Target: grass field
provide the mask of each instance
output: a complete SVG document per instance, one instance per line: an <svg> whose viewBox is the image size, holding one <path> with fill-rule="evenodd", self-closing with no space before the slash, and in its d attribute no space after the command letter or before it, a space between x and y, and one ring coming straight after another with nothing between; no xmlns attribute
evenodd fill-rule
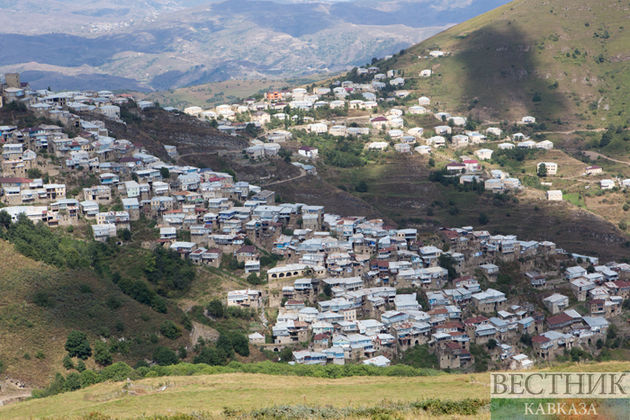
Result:
<svg viewBox="0 0 630 420"><path fill-rule="evenodd" d="M494 10L455 26L431 38L384 62L387 69L403 69L406 78L413 82L443 110L455 111L496 121L520 119L523 115L533 115L550 125L569 124L574 127L601 126L611 122L625 124L628 119L625 94L630 86L627 51L630 40L627 27L626 3L613 0L590 1L586 0L516 0ZM425 58L432 49L440 49L452 55L438 59ZM424 69L433 69L433 75L427 79L417 78L418 72Z"/></svg>
<svg viewBox="0 0 630 420"><path fill-rule="evenodd" d="M356 377L331 379L234 373L230 374L150 378L137 381L99 384L88 388L43 399L32 400L0 408L0 419L50 418L54 419L80 418L91 413L99 413L116 418L133 418L156 415L174 415L178 413L207 413L208 417L222 418L225 409L247 412L265 407L284 405L294 405L346 407L372 407L395 402L410 402L436 398L443 400L489 399L490 374L486 373L472 374L449 374L427 377ZM590 364L554 366L554 371L626 371L630 369L630 362L607 362ZM483 411L468 418L489 418L488 412Z"/></svg>
<svg viewBox="0 0 630 420"><path fill-rule="evenodd" d="M0 410L0 418L13 419L38 417L66 418L85 415L95 411L120 418L144 415L206 412L219 416L226 407L235 410L250 410L267 406L291 404L346 406L372 406L381 401L412 401L430 398L458 399L469 398L488 398L489 375L447 375L417 378L359 377L336 379L325 379L294 377L283 377L248 374L223 374L207 376L154 378L134 382L131 386L124 383L113 383L98 385L81 391L59 395L47 399L26 401Z"/></svg>

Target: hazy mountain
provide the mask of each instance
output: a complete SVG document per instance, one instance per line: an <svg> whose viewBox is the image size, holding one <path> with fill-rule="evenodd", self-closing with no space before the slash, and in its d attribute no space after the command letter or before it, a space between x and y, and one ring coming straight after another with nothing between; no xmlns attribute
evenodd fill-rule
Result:
<svg viewBox="0 0 630 420"><path fill-rule="evenodd" d="M79 2L68 0L0 0L0 71L36 71L35 86L71 87L64 76L81 75L87 84L93 79L96 88L106 86L110 76L117 87L162 89L234 78L282 77L329 71L336 71L392 53L424 39L452 25L502 4L507 0L396 0L387 2L365 1L306 1L276 0L262 1L240 0L216 1L191 0L90 0Z"/></svg>

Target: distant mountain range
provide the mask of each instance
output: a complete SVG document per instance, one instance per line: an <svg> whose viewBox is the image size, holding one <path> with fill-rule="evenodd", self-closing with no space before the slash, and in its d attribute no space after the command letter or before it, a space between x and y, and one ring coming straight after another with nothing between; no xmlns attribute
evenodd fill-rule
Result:
<svg viewBox="0 0 630 420"><path fill-rule="evenodd" d="M21 71L34 87L135 89L160 90L230 79L248 79L264 77L293 77L307 74L339 71L400 50L424 39L448 27L506 3L506 0L396 0L381 2L371 0L315 1L270 0L266 1L235 0L221 1L187 0L89 0L78 2L71 0L0 0L0 68L0 72Z"/></svg>

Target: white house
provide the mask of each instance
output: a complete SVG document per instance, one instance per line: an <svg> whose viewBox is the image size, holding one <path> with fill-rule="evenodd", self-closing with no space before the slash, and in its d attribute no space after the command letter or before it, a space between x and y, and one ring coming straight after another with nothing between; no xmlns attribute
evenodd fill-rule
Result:
<svg viewBox="0 0 630 420"><path fill-rule="evenodd" d="M586 175L593 175L600 174L604 171L603 170L600 166L594 165L590 166L588 166L585 171Z"/></svg>
<svg viewBox="0 0 630 420"><path fill-rule="evenodd" d="M453 125L458 127L462 127L465 126L467 121L465 117L462 117L456 116L451 118L450 118L449 122L452 122Z"/></svg>
<svg viewBox="0 0 630 420"><path fill-rule="evenodd" d="M502 133L502 131L500 128L496 127L490 127L486 129L486 133L497 137L501 137Z"/></svg>
<svg viewBox="0 0 630 420"><path fill-rule="evenodd" d="M546 194L548 202L549 201L562 201L563 199L563 194L561 190L548 190Z"/></svg>
<svg viewBox="0 0 630 420"><path fill-rule="evenodd" d="M426 145L419 145L421 146L417 146L414 150L418 153L422 155L427 155L431 153L431 147Z"/></svg>
<svg viewBox="0 0 630 420"><path fill-rule="evenodd" d="M493 151L490 149L480 149L474 152L474 153L476 157L480 160L488 160L492 158Z"/></svg>
<svg viewBox="0 0 630 420"><path fill-rule="evenodd" d="M422 115L427 113L427 109L423 106L417 105L416 105L409 107L409 109L408 110L410 114L415 115Z"/></svg>
<svg viewBox="0 0 630 420"><path fill-rule="evenodd" d="M540 172L542 166L544 165L546 169L546 174L549 175L556 175L557 173L558 167L557 163L551 162L539 162L537 165L537 172Z"/></svg>
<svg viewBox="0 0 630 420"><path fill-rule="evenodd" d="M324 123L319 122L321 123L313 123L308 125L306 130L312 133L322 134L327 132L328 130L328 126Z"/></svg>
<svg viewBox="0 0 630 420"><path fill-rule="evenodd" d="M430 105L431 99L425 96L423 96L418 99L418 104L421 106L426 106Z"/></svg>
<svg viewBox="0 0 630 420"><path fill-rule="evenodd" d="M452 132L452 130L450 126L442 125L440 126L436 126L434 129L436 135L444 135L451 134Z"/></svg>
<svg viewBox="0 0 630 420"><path fill-rule="evenodd" d="M616 185L614 180L612 179L604 179L600 181L600 186L602 190L612 190L615 186Z"/></svg>
<svg viewBox="0 0 630 420"><path fill-rule="evenodd" d="M442 136L437 135L439 136L434 136L427 139L426 140L427 145L435 147L442 147L446 145L446 139Z"/></svg>
<svg viewBox="0 0 630 420"><path fill-rule="evenodd" d="M371 142L366 145L366 146L368 150L373 150L382 151L387 149L389 145L387 142Z"/></svg>
<svg viewBox="0 0 630 420"><path fill-rule="evenodd" d="M432 72L432 70L430 69L423 69L419 74L420 77L427 78L431 76Z"/></svg>
<svg viewBox="0 0 630 420"><path fill-rule="evenodd" d="M569 304L569 299L567 296L557 293L555 293L543 299L543 303L548 310L553 314L557 314L567 308Z"/></svg>
<svg viewBox="0 0 630 420"><path fill-rule="evenodd" d="M300 155L310 159L317 158L318 156L318 149L314 147L307 146L303 146L299 148L298 153Z"/></svg>
<svg viewBox="0 0 630 420"><path fill-rule="evenodd" d="M521 123L524 124L535 124L536 122L536 118L532 116L524 116L523 118L522 116Z"/></svg>
<svg viewBox="0 0 630 420"><path fill-rule="evenodd" d="M422 136L424 132L424 129L420 127L412 127L414 128L410 128L407 132L408 134L418 138Z"/></svg>

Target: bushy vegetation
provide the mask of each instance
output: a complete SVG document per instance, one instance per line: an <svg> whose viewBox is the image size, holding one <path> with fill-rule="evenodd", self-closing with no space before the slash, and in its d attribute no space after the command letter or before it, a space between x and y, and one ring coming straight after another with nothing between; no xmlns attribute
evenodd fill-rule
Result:
<svg viewBox="0 0 630 420"><path fill-rule="evenodd" d="M411 366L415 368L429 369L438 369L439 365L438 360L436 355L429 352L428 345L425 344L421 345L417 345L410 349L405 352L402 359L402 362L407 365Z"/></svg>
<svg viewBox="0 0 630 420"><path fill-rule="evenodd" d="M148 280L156 285L158 293L165 295L169 295L173 292L179 292L186 291L190 286L195 277L195 272L192 263L188 260L184 260L175 252L160 247L146 257L144 270Z"/></svg>
<svg viewBox="0 0 630 420"><path fill-rule="evenodd" d="M456 401L436 399L428 399L414 402L384 402L372 407L346 407L338 408L330 406L321 406L289 405L266 407L248 412L237 410L225 409L223 415L227 418L252 419L265 418L280 418L290 420L304 419L355 418L387 419L404 418L408 416L418 417L431 416L467 416L476 415L482 407L486 406L490 403L486 400L474 399L467 399Z"/></svg>
<svg viewBox="0 0 630 420"><path fill-rule="evenodd" d="M241 363L233 361L226 365L220 365L177 363L177 355L170 349L163 347L158 347L154 353L154 359L159 364L150 367L144 366L134 369L122 362L118 362L106 367L99 371L88 370L78 373L78 382L75 381L77 373L73 372L66 376L57 374L49 386L43 389L33 391L33 397L39 398L74 390L79 382L80 388L107 381L122 381L128 378L133 379L153 377L207 375L227 373L251 373L273 375L283 375L328 378L337 378L357 376L378 376L411 377L440 375L439 371L431 369L417 368L405 365L398 365L387 367L379 367L361 364L353 365L327 365L323 366L307 365L293 365L269 362L247 363Z"/></svg>
<svg viewBox="0 0 630 420"><path fill-rule="evenodd" d="M36 225L24 215L20 215L15 223L11 223L11 218L8 213L0 211L0 237L13 243L17 251L30 258L61 268L77 268L88 267L91 263L92 252L96 251L93 246L86 247L84 243L55 233L42 223Z"/></svg>

